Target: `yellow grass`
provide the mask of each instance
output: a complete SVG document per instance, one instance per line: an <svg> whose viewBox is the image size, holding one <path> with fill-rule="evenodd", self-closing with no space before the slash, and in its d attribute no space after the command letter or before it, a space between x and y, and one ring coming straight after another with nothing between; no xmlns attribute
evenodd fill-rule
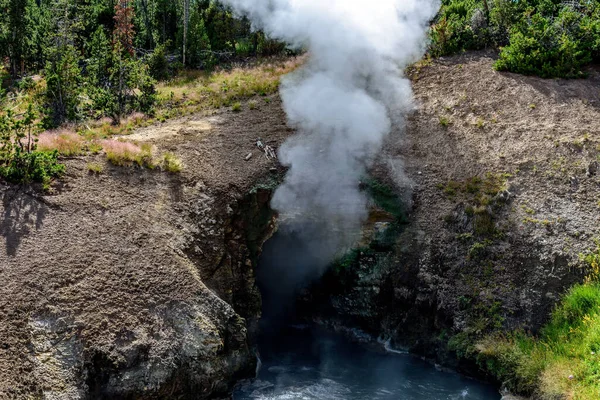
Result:
<svg viewBox="0 0 600 400"><path fill-rule="evenodd" d="M231 70L220 70L210 73L195 71L188 71L171 80L158 85L157 90L161 103L199 109L219 108L225 106L229 106L236 102L256 96L265 96L276 93L279 87L280 77L296 69L305 62L305 57L297 57L288 59L271 61L253 66L238 67Z"/></svg>

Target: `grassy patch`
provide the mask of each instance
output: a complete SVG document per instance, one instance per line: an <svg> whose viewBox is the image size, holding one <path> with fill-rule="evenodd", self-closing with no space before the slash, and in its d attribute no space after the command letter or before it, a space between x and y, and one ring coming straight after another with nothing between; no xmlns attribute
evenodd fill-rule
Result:
<svg viewBox="0 0 600 400"><path fill-rule="evenodd" d="M212 72L185 71L177 77L169 81L157 85L160 103L159 107L171 107L175 105L185 108L196 110L225 107L231 106L239 101L257 96L266 96L277 92L281 76L293 71L305 61L303 57L283 60L279 59L248 67L235 68L230 70L219 70Z"/></svg>
<svg viewBox="0 0 600 400"><path fill-rule="evenodd" d="M98 174L96 175L103 173L104 169L103 165L98 163L88 163L86 167L87 167L88 172L92 174Z"/></svg>
<svg viewBox="0 0 600 400"><path fill-rule="evenodd" d="M114 165L119 166L131 166L135 165L152 169L154 169L157 165L155 158L156 148L150 144L143 144L139 146L136 144L129 142L114 140L106 140L101 143L106 154L107 160Z"/></svg>
<svg viewBox="0 0 600 400"><path fill-rule="evenodd" d="M73 131L64 129L57 131L48 131L41 134L38 138L38 149L45 151L52 151L56 150L62 156L71 157L85 154L87 151L87 144L85 138Z"/></svg>
<svg viewBox="0 0 600 400"><path fill-rule="evenodd" d="M504 335L497 334L486 337L476 345L477 353L476 357L480 364L513 391L527 395L533 395L542 400L548 400L562 398L567 399L590 400L600 398L600 285L598 279L600 249L581 258L590 266L591 273L586 283L574 286L563 297L560 303L553 312L550 320L537 337L519 331Z"/></svg>
<svg viewBox="0 0 600 400"><path fill-rule="evenodd" d="M162 155L162 168L166 171L172 173L180 173L183 169L183 164L181 160L174 154L170 152L168 152Z"/></svg>

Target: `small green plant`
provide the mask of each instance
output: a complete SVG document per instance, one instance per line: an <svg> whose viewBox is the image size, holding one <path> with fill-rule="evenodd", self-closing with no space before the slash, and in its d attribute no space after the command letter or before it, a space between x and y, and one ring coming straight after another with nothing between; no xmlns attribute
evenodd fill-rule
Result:
<svg viewBox="0 0 600 400"><path fill-rule="evenodd" d="M487 252L487 248L492 244L492 242L488 240L484 240L483 242L477 242L473 244L469 250L469 251L468 255L469 259L475 259L480 258Z"/></svg>
<svg viewBox="0 0 600 400"><path fill-rule="evenodd" d="M66 167L58 162L58 151L47 152L37 150L38 130L35 123L36 117L31 104L22 116L17 116L10 110L6 110L0 117L0 176L9 182L18 183L41 182L47 189L52 179L61 176Z"/></svg>
<svg viewBox="0 0 600 400"><path fill-rule="evenodd" d="M98 174L96 175L103 173L104 169L103 165L98 163L88 163L87 166L88 173L89 172L93 174Z"/></svg>
<svg viewBox="0 0 600 400"><path fill-rule="evenodd" d="M256 101L255 100L251 100L248 104L250 110L254 110L256 109L258 105Z"/></svg>
<svg viewBox="0 0 600 400"><path fill-rule="evenodd" d="M473 238L473 234L469 232L465 233L464 233L456 235L456 239L460 241L465 243L471 241Z"/></svg>
<svg viewBox="0 0 600 400"><path fill-rule="evenodd" d="M448 127L451 123L448 117L442 116L440 116L439 119L439 124L444 127Z"/></svg>
<svg viewBox="0 0 600 400"><path fill-rule="evenodd" d="M232 111L235 112L240 112L242 110L242 106L240 102L235 102L232 106Z"/></svg>
<svg viewBox="0 0 600 400"><path fill-rule="evenodd" d="M183 168L183 164L179 158L175 154L168 152L163 154L162 167L165 171L172 173L177 173L181 172Z"/></svg>

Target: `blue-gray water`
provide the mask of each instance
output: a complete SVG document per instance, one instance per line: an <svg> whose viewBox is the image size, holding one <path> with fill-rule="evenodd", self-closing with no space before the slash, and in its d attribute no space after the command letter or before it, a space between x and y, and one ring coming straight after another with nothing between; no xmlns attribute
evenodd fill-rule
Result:
<svg viewBox="0 0 600 400"><path fill-rule="evenodd" d="M262 338L260 344L262 364L257 379L240 384L234 394L234 400L256 399L273 400L285 399L362 400L497 400L501 397L495 388L464 377L458 374L440 371L430 364L408 355L375 352L350 342L338 335L322 332L312 328L286 328L278 335L269 335Z"/></svg>

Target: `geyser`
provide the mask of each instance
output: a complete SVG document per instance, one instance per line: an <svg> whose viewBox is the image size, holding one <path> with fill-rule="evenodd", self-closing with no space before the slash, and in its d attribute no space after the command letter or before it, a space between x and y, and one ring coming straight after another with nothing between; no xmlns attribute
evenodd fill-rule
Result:
<svg viewBox="0 0 600 400"><path fill-rule="evenodd" d="M403 68L423 55L428 24L438 10L438 0L224 0L238 12L249 16L255 27L263 29L270 35L294 46L306 48L310 56L307 65L284 79L280 90L289 124L298 130L279 150L280 161L290 167L285 181L276 192L271 205L282 215L283 228L292 231L296 238L304 242L306 251L311 253L311 267L319 271L338 254L355 243L367 214L367 197L359 190L359 181L378 154L393 124L402 124L402 117L412 106L412 95L409 81L403 75Z"/></svg>

